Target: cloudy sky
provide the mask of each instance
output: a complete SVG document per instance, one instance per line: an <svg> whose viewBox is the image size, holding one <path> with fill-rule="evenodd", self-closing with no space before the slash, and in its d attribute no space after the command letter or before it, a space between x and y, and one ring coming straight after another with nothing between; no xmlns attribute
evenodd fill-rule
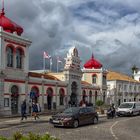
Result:
<svg viewBox="0 0 140 140"><path fill-rule="evenodd" d="M47 51L53 58L54 64L56 63L55 55L56 56L66 57L66 53L68 52L71 43L76 44L79 51L83 66L84 62L88 60L93 52L95 58L103 64L104 68L122 72L125 73L131 73L131 68L134 64L140 68L140 10L139 6L140 4L140 0L78 0L12 0L5 0L5 11L7 16L14 21L20 25L24 28L24 32L23 36L25 36L33 42L30 48L30 69L42 69L42 57L43 51ZM55 69L55 64L52 69Z"/></svg>

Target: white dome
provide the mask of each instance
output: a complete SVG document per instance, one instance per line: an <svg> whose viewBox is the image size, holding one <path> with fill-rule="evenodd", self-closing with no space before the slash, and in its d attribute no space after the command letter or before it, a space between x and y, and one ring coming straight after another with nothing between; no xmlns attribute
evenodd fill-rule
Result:
<svg viewBox="0 0 140 140"><path fill-rule="evenodd" d="M76 47L74 46L70 48L68 54L70 56L74 56L78 57L78 51Z"/></svg>

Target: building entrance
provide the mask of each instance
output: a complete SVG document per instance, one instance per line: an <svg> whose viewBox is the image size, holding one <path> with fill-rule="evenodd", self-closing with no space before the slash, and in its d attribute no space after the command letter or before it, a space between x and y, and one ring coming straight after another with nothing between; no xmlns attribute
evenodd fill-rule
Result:
<svg viewBox="0 0 140 140"><path fill-rule="evenodd" d="M72 94L71 92L70 100L71 106L77 106L78 105L77 94L77 83L76 82L72 82L71 88Z"/></svg>
<svg viewBox="0 0 140 140"><path fill-rule="evenodd" d="M52 88L48 88L47 91L47 104L48 110L51 110L52 108L52 102L53 92Z"/></svg>
<svg viewBox="0 0 140 140"><path fill-rule="evenodd" d="M19 94L18 91L19 91L17 86L15 84L13 87L12 85L11 92L11 113L13 114L17 114L18 112L18 98Z"/></svg>

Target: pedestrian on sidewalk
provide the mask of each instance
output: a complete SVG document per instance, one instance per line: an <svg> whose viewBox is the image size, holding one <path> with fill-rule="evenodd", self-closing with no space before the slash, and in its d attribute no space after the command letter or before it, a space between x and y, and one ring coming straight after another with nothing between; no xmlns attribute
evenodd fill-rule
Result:
<svg viewBox="0 0 140 140"><path fill-rule="evenodd" d="M21 120L25 119L23 118L27 119L26 110L26 101L25 99L21 105Z"/></svg>
<svg viewBox="0 0 140 140"><path fill-rule="evenodd" d="M32 116L33 114L35 121L37 117L39 120L38 112L38 107L36 102L33 102L32 107Z"/></svg>

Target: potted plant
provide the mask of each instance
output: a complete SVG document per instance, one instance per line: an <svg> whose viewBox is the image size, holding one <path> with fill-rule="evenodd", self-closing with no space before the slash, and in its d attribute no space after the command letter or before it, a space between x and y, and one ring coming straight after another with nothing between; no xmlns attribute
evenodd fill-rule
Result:
<svg viewBox="0 0 140 140"><path fill-rule="evenodd" d="M97 100L96 102L96 106L99 107L99 112L102 114L104 114L104 111L102 107L104 103L102 100Z"/></svg>

